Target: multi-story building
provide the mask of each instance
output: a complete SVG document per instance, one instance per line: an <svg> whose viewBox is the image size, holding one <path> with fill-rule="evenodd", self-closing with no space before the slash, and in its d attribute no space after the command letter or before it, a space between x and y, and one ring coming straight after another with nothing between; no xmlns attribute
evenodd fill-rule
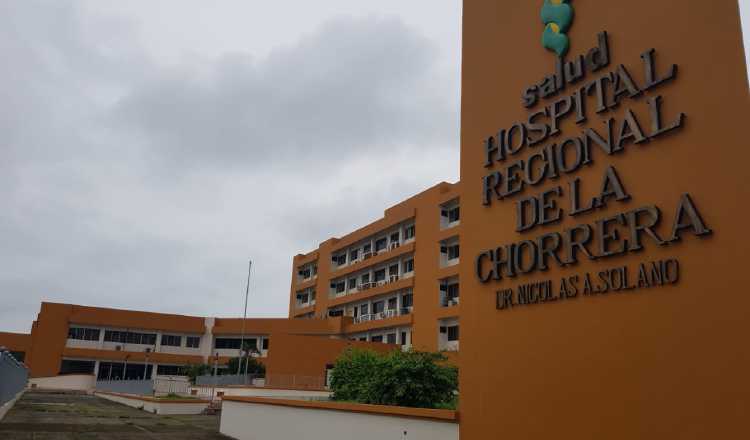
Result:
<svg viewBox="0 0 750 440"><path fill-rule="evenodd" d="M452 352L451 357L456 360L459 347L460 292L458 274L458 264L460 257L460 203L458 185L443 182L386 210L382 218L345 236L326 240L315 251L294 256L290 300L289 318L320 318L343 317L343 336L351 340L390 343L422 350Z"/></svg>
<svg viewBox="0 0 750 440"><path fill-rule="evenodd" d="M94 374L100 379L142 378L162 374L177 374L182 366L194 364L215 364L223 367L231 358L240 356L242 344L266 366L268 375L292 375L310 378L324 378L340 352L353 343L342 339L344 318L321 319L249 318L243 323L243 319L188 316L53 303L43 303L30 334L0 333L0 346L5 346L29 367L31 377L50 377L68 374Z"/></svg>

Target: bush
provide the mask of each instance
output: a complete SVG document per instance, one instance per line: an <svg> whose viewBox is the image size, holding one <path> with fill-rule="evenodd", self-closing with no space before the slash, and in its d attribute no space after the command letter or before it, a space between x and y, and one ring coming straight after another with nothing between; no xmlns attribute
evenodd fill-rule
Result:
<svg viewBox="0 0 750 440"><path fill-rule="evenodd" d="M456 367L446 364L447 358L441 353L411 351L407 352L396 350L386 354L382 354L369 350L350 348L337 359L332 373L331 384L334 400L352 401L359 403L429 408L434 408L450 406L454 401L458 383L458 371Z"/></svg>
<svg viewBox="0 0 750 440"><path fill-rule="evenodd" d="M191 382L195 383L197 376L211 374L212 368L209 364L194 364L193 365L189 365L182 368L181 374L189 377Z"/></svg>

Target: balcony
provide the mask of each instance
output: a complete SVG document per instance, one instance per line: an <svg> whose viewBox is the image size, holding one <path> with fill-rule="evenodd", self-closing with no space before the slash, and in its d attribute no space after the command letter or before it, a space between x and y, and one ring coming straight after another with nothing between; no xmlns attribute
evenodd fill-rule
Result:
<svg viewBox="0 0 750 440"><path fill-rule="evenodd" d="M339 293L330 295L329 307L348 303L406 288L414 286L413 271L406 276L391 278L377 282L362 283L354 290L347 293L346 291Z"/></svg>
<svg viewBox="0 0 750 440"><path fill-rule="evenodd" d="M389 309L378 313L361 315L354 318L353 324L358 324L368 322L381 320L393 318L400 316L409 315L413 312L413 307L403 307L400 309Z"/></svg>
<svg viewBox="0 0 750 440"><path fill-rule="evenodd" d="M380 251L374 251L366 253L360 255L357 260L352 261L347 264L338 266L332 269L332 273L337 277L345 276L373 265L385 262L389 260L414 251L414 240L412 239L406 242L393 246L397 243L390 244L392 245Z"/></svg>

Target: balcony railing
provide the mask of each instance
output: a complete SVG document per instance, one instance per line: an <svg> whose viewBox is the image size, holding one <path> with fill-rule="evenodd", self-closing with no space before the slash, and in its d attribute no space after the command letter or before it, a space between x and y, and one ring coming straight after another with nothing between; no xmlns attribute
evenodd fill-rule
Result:
<svg viewBox="0 0 750 440"><path fill-rule="evenodd" d="M381 312L369 314L360 315L354 318L353 322L356 324L373 321L388 319L404 315L410 315L413 311L413 307L403 307L399 309L388 309Z"/></svg>
<svg viewBox="0 0 750 440"><path fill-rule="evenodd" d="M313 306L316 304L316 300L310 300L312 301L302 302L297 302L296 304L296 308L299 309L305 308L308 307Z"/></svg>
<svg viewBox="0 0 750 440"><path fill-rule="evenodd" d="M453 297L455 298L445 299L441 302L442 307L451 307L459 305L459 297Z"/></svg>

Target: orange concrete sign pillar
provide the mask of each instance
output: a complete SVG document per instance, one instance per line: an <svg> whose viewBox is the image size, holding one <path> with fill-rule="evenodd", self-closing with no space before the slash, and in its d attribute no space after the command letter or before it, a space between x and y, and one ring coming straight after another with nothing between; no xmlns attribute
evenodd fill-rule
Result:
<svg viewBox="0 0 750 440"><path fill-rule="evenodd" d="M736 0L523 1L465 0L463 14L462 123L461 142L462 301L461 438L564 439L750 438L746 417L750 413L749 282L750 153L747 135L750 106L738 6Z"/></svg>

